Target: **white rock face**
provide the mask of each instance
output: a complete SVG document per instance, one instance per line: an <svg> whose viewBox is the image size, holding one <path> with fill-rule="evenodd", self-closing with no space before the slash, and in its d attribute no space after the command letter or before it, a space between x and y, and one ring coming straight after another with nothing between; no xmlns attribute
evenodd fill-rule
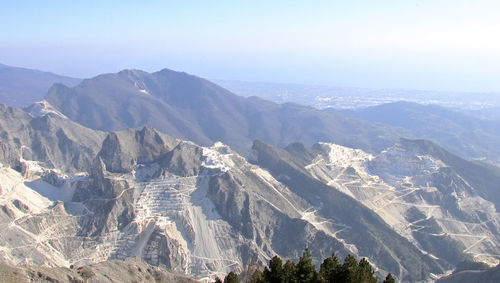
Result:
<svg viewBox="0 0 500 283"><path fill-rule="evenodd" d="M38 102L36 102L29 107L29 114L34 117L40 117L50 113L58 116L62 118L67 118L66 116L56 109L48 102L46 100L42 100Z"/></svg>
<svg viewBox="0 0 500 283"><path fill-rule="evenodd" d="M18 264L25 262L38 265L61 266L76 265L139 256L154 265L165 265L176 271L195 275L201 278L212 278L243 269L243 263L253 259L262 264L277 254L293 257L307 245L323 255L333 251L344 256L349 253L368 258L376 270L384 274L384 268L358 238L361 221L351 222L350 215L341 218L325 209L330 205L340 206L339 213L346 199L351 200L350 208L358 203L336 192L334 199L345 199L331 202L315 201L315 194L311 195L306 184L303 192L289 190L295 186L285 180L300 180L291 170L275 178L268 170L249 163L221 142L209 147L200 147L188 142L172 143L170 151L157 150L146 162L138 162L140 155L131 155L120 164L130 164L131 168L112 171L106 169L120 152L117 146L124 139L117 139L116 145L96 159L89 175L67 176L56 170L47 168L41 163L20 158L24 175L5 166L1 166L0 223L5 229L0 235L0 255L3 262ZM492 203L473 193L474 189L442 162L424 154L397 145L375 156L362 151L331 144L321 144L315 150L320 153L305 168L313 177L354 198L376 213L396 231L426 254L449 261L456 254L436 249L436 239L455 239L465 253L481 261L495 264L500 241L493 230L499 228L498 216ZM392 267L405 276L403 264L397 262ZM321 190L329 194L329 188L321 184ZM132 140L125 149L136 148ZM384 223L376 216L377 223ZM308 176L307 180L318 183Z"/></svg>
<svg viewBox="0 0 500 283"><path fill-rule="evenodd" d="M65 183L58 187L53 186L36 176L37 171L24 174L31 177L26 178L18 172L8 167L0 167L0 204L1 210L0 224L2 228L0 235L0 257L3 262L11 264L32 264L52 266L67 266L75 260L84 257L92 256L94 250L90 249L86 250L81 245L83 241L75 236L78 227L75 217L67 213L59 199L64 200L70 199L73 192L70 183ZM68 203L68 206L77 210L79 206ZM69 257L70 252L73 258Z"/></svg>
<svg viewBox="0 0 500 283"><path fill-rule="evenodd" d="M226 275L230 270L241 270L243 260L239 249L241 245L252 241L243 238L241 234L235 234L234 230L228 222L219 215L214 204L208 196L209 182L211 177L220 176L227 172L246 172L264 183L273 197L262 196L257 192L249 192L261 202L279 212L308 222L319 231L323 231L336 238L336 233L344 229L346 225L333 223L317 215L286 187L265 170L247 163L242 157L234 153L226 146L218 142L214 146L202 148L202 170L199 175L184 177L174 175L147 180L142 180L136 176L148 175L143 172L153 171L159 165L151 164L135 171L135 179L130 176L120 176L120 178L128 178L131 187L142 188L135 206L136 217L130 226L136 229L132 235L124 232L118 242L123 241L131 236L138 235L133 241L128 241L129 246L122 245L116 250L133 251L127 255L144 256L146 243L156 229L166 236L176 246L177 256L182 264L173 268L179 271L209 278ZM265 262L278 253L268 248L260 250L259 261ZM355 246L344 242L346 248L356 254Z"/></svg>
<svg viewBox="0 0 500 283"><path fill-rule="evenodd" d="M184 265L179 267L181 272L199 274L212 275L213 270L224 270L229 265L238 263L239 257L229 250L222 250L221 246L228 242L218 235L231 228L222 220L215 210L213 203L206 197L208 186L209 175L201 175L202 176L182 177L176 176L159 178L143 182L135 182L133 186L142 186L143 190L136 202L135 211L137 216L133 222L141 236L133 248L135 256L143 256L144 248L148 239L151 235L154 227L159 230L178 245L179 256L183 258Z"/></svg>
<svg viewBox="0 0 500 283"><path fill-rule="evenodd" d="M398 144L374 157L360 150L348 148L333 144L320 144L326 151L317 156L310 165L305 166L306 170L316 178L336 189L345 193L358 200L382 217L394 230L412 242L423 251L435 257L439 257L418 241L418 236L443 237L450 237L463 245L463 252L472 255L475 260L497 265L500 255L500 239L496 232L500 227L498 214L493 203L478 196L466 181L455 173L449 172L443 162L427 155L423 155L416 150L412 151ZM431 229L431 221L439 226ZM439 233L431 231L439 228Z"/></svg>
<svg viewBox="0 0 500 283"><path fill-rule="evenodd" d="M90 176L67 176L55 170L57 187L41 179L50 171L39 162L24 160L25 176L8 167L1 167L0 182L1 186L0 205L9 210L2 219L2 225L6 227L0 238L2 261L13 264L19 264L23 262L39 265L58 266L80 265L112 259L138 256L160 264L162 258L169 258L170 268L179 272L196 275L202 278L212 278L242 269L245 260L240 249L245 247L257 255L256 261L264 263L277 253L273 250L272 237L264 228L254 228L251 238L236 229L227 217L222 217L211 199L210 182L226 178L239 180L238 190L243 194L233 195L232 188L226 192L236 205L244 205L239 210L245 210L245 200L237 200L243 196L253 199L256 206L261 208L264 221L274 222L276 217L287 217L309 223L312 230L307 233L312 237L320 230L342 244L347 251L357 254L356 248L338 236L347 226L321 217L316 211L265 170L249 163L222 143L217 143L213 146L201 148L200 170L198 175L182 176L166 172L160 176L152 177L163 168L156 162L138 165L129 173L104 173L104 178L110 182L122 186L123 190L112 197L99 197L89 196L87 201L73 201L75 191L84 186L89 192L96 191ZM121 202L131 202L132 221L120 229L110 216L119 217L117 208ZM98 233L88 230L96 227L85 225L89 222L96 223L106 222L105 229ZM109 203L115 203L107 217L104 211ZM27 207L18 209L14 204L16 200ZM8 241L8 236L24 239Z"/></svg>
<svg viewBox="0 0 500 283"><path fill-rule="evenodd" d="M147 95L151 95L147 89L146 90L146 86L144 82L140 81L136 82L134 82L134 85L138 90L140 92Z"/></svg>
<svg viewBox="0 0 500 283"><path fill-rule="evenodd" d="M25 180L20 173L8 167L0 167L0 182L1 186L0 199L0 204L12 207L10 201L14 199L21 201L29 207L32 213L38 213L48 208L53 203L49 199L38 193L33 189L29 187L25 184L25 181L29 183L29 180ZM54 189L58 189L42 181L39 187L41 190L43 185L47 190ZM15 213L19 213L19 215L24 215L25 213L17 209L16 208Z"/></svg>

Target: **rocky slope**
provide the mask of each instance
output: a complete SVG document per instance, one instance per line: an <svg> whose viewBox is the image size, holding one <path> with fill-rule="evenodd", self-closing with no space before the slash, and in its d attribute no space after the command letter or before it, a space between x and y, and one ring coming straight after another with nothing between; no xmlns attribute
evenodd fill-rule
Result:
<svg viewBox="0 0 500 283"><path fill-rule="evenodd" d="M289 169L284 168L284 162L300 171L329 186L332 190L344 193L359 201L372 211L377 214L396 232L410 241L424 253L434 258L442 259L454 265L462 261L474 260L496 265L500 258L499 215L497 211L499 207L497 187L500 177L498 168L484 164L469 162L451 154L428 141L415 141L402 139L399 143L375 156L361 150L348 148L333 144L320 143L308 148L300 144L291 145L284 151L267 148L263 149L261 143L255 146L258 163L271 171L276 176L281 176L285 184ZM271 154L277 156L273 162L267 160ZM285 161L276 162L276 159Z"/></svg>
<svg viewBox="0 0 500 283"><path fill-rule="evenodd" d="M152 266L137 258L131 258L122 261L118 260L103 262L95 264L77 267L56 267L52 268L36 266L12 266L0 264L0 281L7 283L36 282L65 282L72 283L95 282L166 282L177 282L182 283L199 282L188 276L181 274L172 273L164 269Z"/></svg>
<svg viewBox="0 0 500 283"><path fill-rule="evenodd" d="M110 260L139 257L154 266L164 266L176 272L196 275L198 279L240 270L249 262L264 263L276 254L283 258L296 259L306 246L318 260L335 252L340 258L350 254L368 258L381 276L389 272L403 280L413 281L435 279L461 261L479 260L492 263L498 260L498 194L496 189L500 176L496 167L466 161L449 153L429 142L405 140L377 155L332 144L321 143L310 147L297 143L282 149L256 141L251 155L252 163L222 143L204 147L165 135L151 128L131 129L104 134L75 124L56 111L34 118L18 109L2 107L2 133L0 179L0 261L14 265L77 266Z"/></svg>
<svg viewBox="0 0 500 283"><path fill-rule="evenodd" d="M42 162L49 168L56 168L65 171L84 171L89 168L103 141L105 133L89 129L67 119L56 112L52 112L42 116L34 117L18 108L10 107L0 104L0 162L8 165L21 171L20 166L29 164L29 162L21 163L22 160L34 160Z"/></svg>
<svg viewBox="0 0 500 283"><path fill-rule="evenodd" d="M212 278L217 274L225 274L231 270L241 270L244 264L252 260L262 264L275 254L290 258L298 257L306 245L319 258L335 253L342 257L349 253L368 257L380 273L391 272L400 277L412 280L423 279L431 273L442 273L449 267L445 261L434 259L422 253L409 242L393 231L376 215L351 198L340 193L325 197L323 205L317 202L319 191L312 190L308 193L302 188L279 181L268 172L248 162L225 145L218 143L211 147L201 147L189 142L176 140L149 128L108 133L88 172L77 176L47 168L43 162L20 159L19 164L29 163L33 166L22 165L24 175L6 165L2 167L2 194L0 198L2 261L13 265L25 264L64 266L139 256L152 265L163 265L177 272ZM306 185L313 178L305 178ZM323 192L325 186L317 182Z"/></svg>
<svg viewBox="0 0 500 283"><path fill-rule="evenodd" d="M438 283L471 283L475 282L490 283L495 283L500 281L500 266L498 266L488 269L481 269L477 270L473 269L468 269L457 272L455 272L452 274L436 281Z"/></svg>

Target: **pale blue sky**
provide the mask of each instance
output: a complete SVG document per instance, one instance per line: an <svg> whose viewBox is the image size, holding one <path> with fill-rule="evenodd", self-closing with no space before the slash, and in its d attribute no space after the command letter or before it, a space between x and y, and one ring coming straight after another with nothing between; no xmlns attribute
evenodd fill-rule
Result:
<svg viewBox="0 0 500 283"><path fill-rule="evenodd" d="M0 63L44 70L77 77L89 77L105 72L115 72L125 68L134 68L152 71L167 68L183 71L210 78L383 88L422 89L500 92L500 1L488 0L448 0L282 1L93 1L0 1Z"/></svg>

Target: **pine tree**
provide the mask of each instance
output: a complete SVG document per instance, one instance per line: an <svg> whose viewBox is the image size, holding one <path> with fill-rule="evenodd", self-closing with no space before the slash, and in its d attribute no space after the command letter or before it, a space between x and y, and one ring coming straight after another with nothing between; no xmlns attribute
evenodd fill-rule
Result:
<svg viewBox="0 0 500 283"><path fill-rule="evenodd" d="M218 276L215 278L215 282L213 283L222 283L222 281Z"/></svg>
<svg viewBox="0 0 500 283"><path fill-rule="evenodd" d="M294 263L290 260L287 260L283 267L284 275L284 281L288 283L293 283L298 282L295 277L296 271L296 267Z"/></svg>
<svg viewBox="0 0 500 283"><path fill-rule="evenodd" d="M395 283L395 280L392 276L390 272L386 277L384 281L382 282L385 283Z"/></svg>
<svg viewBox="0 0 500 283"><path fill-rule="evenodd" d="M265 282L274 283L283 283L284 281L284 274L281 257L275 256L269 261L269 268L266 267L263 273L263 275Z"/></svg>
<svg viewBox="0 0 500 283"><path fill-rule="evenodd" d="M262 272L256 268L246 282L253 283L325 283L329 282L344 283L377 283L378 281L370 264L367 259L363 258L358 263L354 256L348 255L341 266L334 252L331 257L324 259L319 272L317 272L312 262L311 252L306 248L303 254L296 265L291 260L287 260L284 266L280 256L275 256L270 260L268 266ZM224 283L240 283L239 277L234 272L230 272L224 279ZM395 281L389 273L383 283L395 283ZM215 283L222 283L218 276Z"/></svg>
<svg viewBox="0 0 500 283"><path fill-rule="evenodd" d="M341 268L341 271L340 282L353 283L357 283L358 273L358 264L357 260L353 256L349 254L344 260L344 262Z"/></svg>
<svg viewBox="0 0 500 283"><path fill-rule="evenodd" d="M357 282L364 283L377 283L376 279L373 275L374 273L369 262L364 258L362 259L361 259L358 265L357 278Z"/></svg>
<svg viewBox="0 0 500 283"><path fill-rule="evenodd" d="M335 254L336 253L332 253L332 256L325 259L324 260L320 267L320 271L319 272L323 281L328 282L335 282L339 280L339 275L341 266Z"/></svg>
<svg viewBox="0 0 500 283"><path fill-rule="evenodd" d="M298 281L302 283L307 283L314 282L315 278L317 277L315 268L312 262L311 254L307 248L306 248L302 256L296 266L296 276L295 276Z"/></svg>
<svg viewBox="0 0 500 283"><path fill-rule="evenodd" d="M224 279L224 283L240 283L239 279L236 273L235 273L231 271Z"/></svg>

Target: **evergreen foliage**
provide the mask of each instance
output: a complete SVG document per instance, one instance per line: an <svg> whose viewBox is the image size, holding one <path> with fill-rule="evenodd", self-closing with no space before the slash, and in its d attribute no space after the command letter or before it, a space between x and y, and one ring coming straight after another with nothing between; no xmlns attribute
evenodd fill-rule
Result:
<svg viewBox="0 0 500 283"><path fill-rule="evenodd" d="M316 272L315 267L312 262L312 258L310 253L308 249L306 248L299 260L299 261L296 266L296 270L295 277L298 281L298 282L309 283L313 283L316 276Z"/></svg>
<svg viewBox="0 0 500 283"><path fill-rule="evenodd" d="M357 282L370 283L376 283L378 282L376 278L374 276L374 272L371 267L370 263L364 258L359 261L357 273Z"/></svg>
<svg viewBox="0 0 500 283"><path fill-rule="evenodd" d="M269 264L269 268L267 267L265 268L263 273L264 281L264 282L275 283L281 283L285 282L284 279L284 274L281 257L275 256L270 260Z"/></svg>
<svg viewBox="0 0 500 283"><path fill-rule="evenodd" d="M354 256L348 255L341 264L334 253L330 257L325 258L318 272L312 262L311 254L307 248L296 264L289 259L283 265L283 260L278 256L274 256L269 262L262 272L259 270L255 270L246 282L255 283L328 283L332 282L339 283L375 283L379 282L375 276L371 266L367 259L363 258L358 262ZM238 276L233 271L226 276L224 282L239 282ZM388 274L383 283L394 283L395 281L391 274ZM229 277L233 280L238 281L229 281Z"/></svg>
<svg viewBox="0 0 500 283"><path fill-rule="evenodd" d="M322 278L327 282L331 282L338 281L340 274L340 266L341 266L335 254L332 254L332 256L325 259L324 260L320 267L320 271L319 272Z"/></svg>
<svg viewBox="0 0 500 283"><path fill-rule="evenodd" d="M284 266L284 282L289 283L298 283L295 276L297 269L295 265L291 260L287 260Z"/></svg>
<svg viewBox="0 0 500 283"><path fill-rule="evenodd" d="M384 281L382 282L385 283L395 283L395 280L392 276L390 272L386 277Z"/></svg>
<svg viewBox="0 0 500 283"><path fill-rule="evenodd" d="M245 282L248 283L257 283L264 282L263 272L259 270L255 270L252 274Z"/></svg>
<svg viewBox="0 0 500 283"><path fill-rule="evenodd" d="M240 283L239 279L236 273L235 273L231 271L224 279L224 283Z"/></svg>

